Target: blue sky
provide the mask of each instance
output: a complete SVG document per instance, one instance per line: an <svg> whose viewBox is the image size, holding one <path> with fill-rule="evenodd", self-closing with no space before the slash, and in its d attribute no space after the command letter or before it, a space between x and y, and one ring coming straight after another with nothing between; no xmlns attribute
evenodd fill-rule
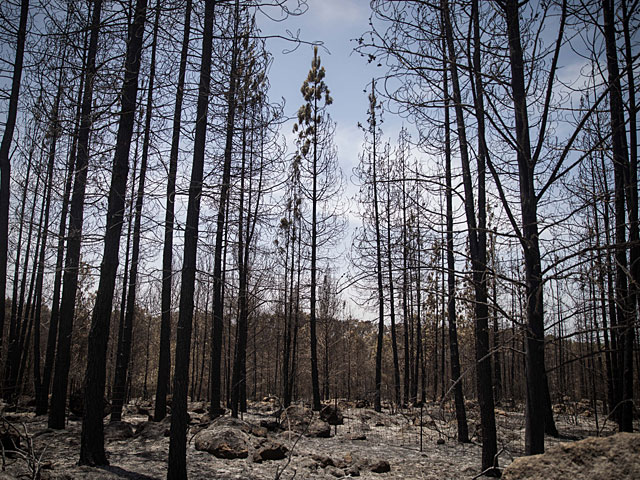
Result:
<svg viewBox="0 0 640 480"><path fill-rule="evenodd" d="M303 15L289 18L281 22L259 21L263 34L287 36L287 31L295 33L299 31L300 38L308 42L322 42L319 52L326 74L325 81L329 88L334 101L327 110L336 124L335 143L338 149L338 159L346 180L344 195L352 198L358 191L351 181L353 168L358 164L363 134L356 124L365 122L368 105L367 93L364 92L373 76L382 74L381 69L370 64L357 53L353 52L358 37L369 29L369 0L308 0L308 10ZM313 55L313 46L301 44L294 52L282 53L292 48L291 44L283 40L271 39L267 45L274 58L269 74L271 87L269 95L273 101L285 100L285 114L293 118L303 101L300 88L310 68ZM350 245L353 232L360 222L355 212L357 205L353 202L348 219L349 223L343 244L344 250ZM283 126L282 133L287 138L289 154L294 151L293 120ZM346 270L346 257L338 259L335 266L339 276ZM351 312L361 318L371 316L352 303ZM295 0L288 3L295 4Z"/></svg>
<svg viewBox="0 0 640 480"><path fill-rule="evenodd" d="M335 141L338 148L339 160L346 178L350 179L353 167L357 165L363 135L357 126L358 121L364 123L368 106L367 96L363 91L373 76L381 73L379 68L374 67L352 50L356 44L353 40L367 31L370 10L368 0L308 0L308 10L304 15L289 18L281 23L262 22L263 33L286 35L287 30L294 32L300 31L300 38L306 41L321 41L324 45L319 50L322 63L326 70L326 81L334 101L328 111L337 125ZM275 58L269 76L271 85L270 96L273 101L284 97L286 102L285 113L289 116L294 116L303 101L300 92L300 87L309 70L314 50L310 45L301 45L295 52L283 54L283 50L290 49L291 45L281 40L269 40L268 47ZM292 140L291 123L285 126L282 133ZM354 193L351 185L347 193Z"/></svg>

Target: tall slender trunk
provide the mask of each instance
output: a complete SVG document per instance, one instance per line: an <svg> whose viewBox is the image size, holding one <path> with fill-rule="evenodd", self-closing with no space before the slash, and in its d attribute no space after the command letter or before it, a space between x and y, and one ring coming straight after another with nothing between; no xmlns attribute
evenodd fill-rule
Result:
<svg viewBox="0 0 640 480"><path fill-rule="evenodd" d="M543 285L541 259L539 244L537 207L537 196L534 185L535 163L532 157L525 80L523 52L521 42L519 12L520 6L518 0L505 0L505 11L509 46L511 77L511 91L514 104L519 179L522 232L521 241L524 253L525 269L527 324L525 332L525 353L527 396L525 416L525 454L530 455L544 453L544 438L546 418L547 389L544 356L544 312Z"/></svg>
<svg viewBox="0 0 640 480"><path fill-rule="evenodd" d="M34 387L35 391L37 413L42 414L46 413L48 386L43 385L40 364L40 337L42 301L42 295L47 243L49 228L49 218L51 199L51 193L53 186L53 173L56 155L56 147L60 129L59 120L59 109L62 92L62 75L66 53L63 53L61 69L58 81L58 89L52 110L50 123L51 143L49 147L46 179L43 221L42 227L43 229L41 246L37 268L37 275L35 291L36 302L35 306L34 329L33 356Z"/></svg>
<svg viewBox="0 0 640 480"><path fill-rule="evenodd" d="M393 360L395 404L400 406L401 400L401 387L396 325L393 269L392 254L391 227L391 167L390 160L387 156L388 164L387 193L387 203L386 207L387 213L387 263L389 287L389 296L390 322Z"/></svg>
<svg viewBox="0 0 640 480"><path fill-rule="evenodd" d="M625 331L623 385L624 403L622 413L625 425L625 431L633 431L633 387L634 383L633 362L633 355L635 340L635 323L640 305L640 236L638 216L638 148L636 110L635 87L629 12L627 8L627 0L621 1L623 12L623 30L625 42L625 56L627 60L627 80L629 120L629 163L625 173L625 180L627 207L629 222L629 268L631 275L629 287L630 301L630 310Z"/></svg>
<svg viewBox="0 0 640 480"><path fill-rule="evenodd" d="M493 476L498 475L497 466L497 444L491 372L491 357L489 353L487 278L486 255L486 207L484 178L485 172L486 151L483 134L484 120L482 106L482 87L479 72L475 75L476 87L476 104L480 111L478 122L480 145L478 159L478 215L476 219L474 195L464 116L451 19L447 0L443 0L442 4L446 39L453 90L453 97L456 116L461 161L463 173L464 202L468 231L474 290L476 377L478 400L480 408L482 432L482 470ZM478 4L474 1L472 5L474 24L474 70L479 68L479 45Z"/></svg>
<svg viewBox="0 0 640 480"><path fill-rule="evenodd" d="M69 204L77 151L77 145L84 81L84 76L81 76L77 99L73 140L67 164L67 168L58 233L57 251L52 303L50 316L46 350L42 381L42 388L43 394L39 397L40 401L36 406L36 415L46 414L48 407L48 395L50 390L58 331L60 299L64 256L64 242ZM62 75L59 80L59 90L60 98L63 92ZM83 68L86 67L86 47L83 48ZM56 128L53 139L57 139L59 133ZM64 58L66 58L66 48L65 50L62 63L64 67ZM88 38L85 34L84 40L85 46ZM54 123L60 120L54 118ZM61 68L61 75L65 69Z"/></svg>
<svg viewBox="0 0 640 480"><path fill-rule="evenodd" d="M27 363L33 353L29 347L31 340L31 336L36 318L35 311L35 302L34 298L36 294L39 265L39 260L42 243L44 227L44 213L47 194L46 195L48 177L44 179L45 184L39 211L39 219L37 224L36 241L33 257L33 266L31 270L31 276L20 338L18 343L17 368L14 372L15 377L10 383L15 386L17 396L21 395L24 390L25 385L23 380L27 367ZM43 159L41 158L38 170L38 180L41 178L43 166ZM34 201L33 210L36 211L37 195L34 195ZM37 189L39 181L36 184L36 191L40 191Z"/></svg>
<svg viewBox="0 0 640 480"><path fill-rule="evenodd" d="M231 173L231 165L233 150L233 139L235 131L236 99L238 60L239 51L238 42L239 16L239 2L236 0L235 4L234 25L234 34L231 57L227 111L226 135L225 142L223 172L216 226L216 242L214 254L214 264L213 279L214 283L213 302L212 352L211 357L211 396L210 413L215 416L222 414L221 403L221 381L220 374L222 347L224 299L223 290L223 234L225 230L225 220L228 207Z"/></svg>
<svg viewBox="0 0 640 480"><path fill-rule="evenodd" d="M402 225L403 265L403 289L402 293L403 297L403 319L404 341L404 404L409 406L410 400L410 350L409 335L410 327L408 301L409 278L408 273L408 251L407 224L406 185L406 178L405 165L406 159L402 151L402 211L403 221Z"/></svg>
<svg viewBox="0 0 640 480"><path fill-rule="evenodd" d="M629 159L620 76L618 64L614 17L615 3L611 0L602 0L602 8L604 24L604 36L607 60L610 107L615 190L615 220L616 242L615 254L616 264L616 297L618 324L621 328L618 338L618 367L622 367L622 371L619 375L620 390L622 395L619 399L621 403L618 419L620 431L633 431L633 347L634 296L630 291L627 280L626 225L625 196L627 201L626 205L629 210L630 228L630 243L638 242L637 201L637 185L629 185L628 178L635 178L638 172L629 173ZM631 262L637 273L637 245L631 248ZM636 290L632 284L631 290Z"/></svg>
<svg viewBox="0 0 640 480"><path fill-rule="evenodd" d="M377 166L378 162L377 151L377 130L378 128L375 109L376 111L377 106L375 90L375 80L371 81L371 92L369 96L369 126L372 137L372 148L371 155L369 159L371 171L371 187L373 195L374 221L376 249L376 268L378 303L378 328L376 350L375 373L375 400L374 407L377 412L381 412L382 357L384 334L384 295L382 262L380 216L379 210Z"/></svg>
<svg viewBox="0 0 640 480"><path fill-rule="evenodd" d="M146 104L144 133L138 189L136 196L131 265L130 269L125 318L122 335L122 341L118 343L112 403L111 421L121 421L122 408L125 398L125 388L131 353L132 336L136 297L139 256L140 252L141 221L145 190L145 183L151 131L151 123L153 112L153 97L158 28L161 8L159 0L155 9L155 19L153 28L149 80Z"/></svg>
<svg viewBox="0 0 640 480"><path fill-rule="evenodd" d="M71 340L77 290L84 207L84 203L89 153L89 137L92 120L94 78L96 74L96 56L98 39L101 23L102 0L96 0L93 4L89 44L86 64L80 124L78 135L77 153L74 183L71 201L69 226L60 312L59 332L48 424L49 428L60 429L65 428L65 412L70 359Z"/></svg>
<svg viewBox="0 0 640 480"><path fill-rule="evenodd" d="M445 172L446 194L446 246L447 268L447 296L448 300L447 309L447 315L449 335L449 343L451 370L451 379L454 383L453 388L456 413L458 441L465 443L469 442L468 428L462 383L458 344L456 312L455 260L454 255L453 220L453 198L451 164L450 101L446 60L443 72L443 89L445 97L444 106L445 112ZM447 52L445 47L442 52Z"/></svg>
<svg viewBox="0 0 640 480"><path fill-rule="evenodd" d="M9 105L2 140L0 144L0 345L1 347L5 321L6 295L7 261L9 229L10 181L10 150L16 123L17 114L27 30L27 23L29 8L29 0L21 0L20 19L17 34L16 53L13 68L11 91L9 99Z"/></svg>
<svg viewBox="0 0 640 480"><path fill-rule="evenodd" d="M24 219L27 202L26 200L32 165L34 146L32 145L29 151L25 181L23 187L19 220L18 239L14 268L11 307L9 323L9 346L7 350L7 357L5 360L5 369L2 388L2 394L4 398L8 398L9 394L8 390L10 381L10 371L12 364L12 356L15 349L11 344L16 342L17 332L18 327L17 322L17 316L18 294L20 273L21 253L22 240L25 223Z"/></svg>
<svg viewBox="0 0 640 480"><path fill-rule="evenodd" d="M15 310L12 305L9 333L9 342L7 350L7 361L5 367L5 386L3 394L6 400L13 401L16 390L19 373L21 357L23 353L23 344L28 326L28 316L29 306L27 306L27 315L24 315L25 311L25 294L28 282L28 275L29 265L33 235L34 220L37 209L37 193L33 198L30 217L28 222L29 226L27 237L27 242L24 254L24 265L22 268L22 278L20 284L20 292L17 298L15 294L16 290L14 288L14 300L17 304ZM39 192L41 165L36 168L36 175L35 192ZM25 181L25 191L23 196L26 200L26 190L30 184L28 176ZM29 155L29 163L32 163L33 150L35 147L35 140ZM29 291L29 298L31 295L31 288Z"/></svg>
<svg viewBox="0 0 640 480"><path fill-rule="evenodd" d="M147 6L147 0L137 0L133 21L130 28L125 61L125 70L121 98L121 107L111 181L108 198L107 216L103 255L100 270L100 276L88 341L87 366L84 382L84 410L79 463L87 465L108 465L104 445L103 422L104 410L104 398L106 375L106 357L116 277L119 260L119 248L125 205L126 190L129 165L129 155L136 110L138 83Z"/></svg>
<svg viewBox="0 0 640 480"><path fill-rule="evenodd" d="M247 258L245 254L244 221L245 210L244 203L245 199L246 149L246 104L244 110L242 132L242 160L240 174L239 208L238 213L238 276L238 315L236 341L236 346L232 376L232 390L231 401L233 418L237 418L239 405L246 380L243 376L243 365L246 359L248 320L248 293L247 283L248 279L247 266Z"/></svg>
<svg viewBox="0 0 640 480"><path fill-rule="evenodd" d="M170 341L171 333L171 312L173 244L173 240L175 201L175 188L180 140L182 109L190 33L192 0L186 0L184 26L177 87L176 92L172 131L172 137L167 184L162 271L161 314L161 323L158 370L156 389L156 398L154 414L154 420L161 421L166 415L166 399L169 382L171 363Z"/></svg>
<svg viewBox="0 0 640 480"><path fill-rule="evenodd" d="M187 478L186 463L186 438L188 417L187 404L188 375L194 299L194 288L196 272L196 261L198 237L198 229L206 143L207 123L211 78L211 63L214 17L216 0L206 0L204 14L204 26L202 42L200 75L196 119L196 132L194 140L194 151L185 229L184 251L177 336L174 381L174 391L172 409L167 480L183 480Z"/></svg>
<svg viewBox="0 0 640 480"><path fill-rule="evenodd" d="M318 201L317 172L319 159L318 144L318 128L319 124L318 111L318 100L317 95L313 95L313 108L312 112L314 125L312 143L313 152L312 167L312 191L311 196L312 208L311 231L310 301L310 345L311 377L313 402L312 404L313 410L317 411L321 410L317 352L317 335L316 331L317 317L316 307L317 299L317 205ZM314 63L316 62L317 56L317 47L314 50Z"/></svg>

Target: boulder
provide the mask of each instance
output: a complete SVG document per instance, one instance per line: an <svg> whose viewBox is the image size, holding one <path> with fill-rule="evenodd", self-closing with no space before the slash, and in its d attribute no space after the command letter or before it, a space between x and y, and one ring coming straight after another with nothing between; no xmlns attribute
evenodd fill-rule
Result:
<svg viewBox="0 0 640 480"><path fill-rule="evenodd" d="M159 438L168 437L170 433L171 416L167 416L161 422L147 421L139 424L135 431L135 436L144 440L154 440Z"/></svg>
<svg viewBox="0 0 640 480"><path fill-rule="evenodd" d="M313 459L306 457L301 460L298 464L299 469L305 468L310 470L313 471L317 471L318 467L319 467L318 463L313 460Z"/></svg>
<svg viewBox="0 0 640 480"><path fill-rule="evenodd" d="M329 424L321 420L314 418L311 422L305 434L305 435L309 437L320 438L329 438L331 435L331 428Z"/></svg>
<svg viewBox="0 0 640 480"><path fill-rule="evenodd" d="M343 419L343 415L340 410L333 405L327 405L323 407L320 413L320 418L324 421L331 425L343 425L344 420Z"/></svg>
<svg viewBox="0 0 640 480"><path fill-rule="evenodd" d="M277 432L282 430L282 428L279 422L271 420L261 420L260 423L260 427L264 428L269 432Z"/></svg>
<svg viewBox="0 0 640 480"><path fill-rule="evenodd" d="M313 412L308 408L298 405L291 405L281 412L280 419L280 423L284 429L300 433L304 431L313 417Z"/></svg>
<svg viewBox="0 0 640 480"><path fill-rule="evenodd" d="M267 460L280 460L285 458L288 451L287 447L280 443L271 441L262 445L254 454L253 458L254 462L260 463Z"/></svg>
<svg viewBox="0 0 640 480"><path fill-rule="evenodd" d="M371 463L369 469L370 467L371 472L378 473L386 473L390 471L390 465L388 461L384 460L378 460Z"/></svg>
<svg viewBox="0 0 640 480"><path fill-rule="evenodd" d="M330 466L336 466L336 464L334 460L328 456L327 455L319 454L313 454L311 457L315 462L323 468Z"/></svg>
<svg viewBox="0 0 640 480"><path fill-rule="evenodd" d="M325 468L325 473L330 475L336 478L341 478L345 476L345 472L341 469L333 466L329 466Z"/></svg>
<svg viewBox="0 0 640 480"><path fill-rule="evenodd" d="M292 405L282 412L280 418L280 423L284 429L303 434L309 437L324 438L329 438L331 434L330 425L321 419L315 418L312 411L308 408L297 405Z"/></svg>
<svg viewBox="0 0 640 480"><path fill-rule="evenodd" d="M621 433L608 437L590 437L579 441L563 443L552 447L544 454L518 458L505 469L502 479L507 480L530 480L543 478L547 480L573 479L592 480L607 478L615 479L620 478L640 478L640 434Z"/></svg>
<svg viewBox="0 0 640 480"><path fill-rule="evenodd" d="M224 427L233 429L237 429L248 435L252 435L258 437L266 438L268 432L266 428L246 422L242 420L228 416L221 416L223 417L218 417L213 420L208 428L220 428Z"/></svg>
<svg viewBox="0 0 640 480"><path fill-rule="evenodd" d="M358 464L353 464L348 466L344 469L345 473L351 477L356 477L360 476L360 469Z"/></svg>
<svg viewBox="0 0 640 480"><path fill-rule="evenodd" d="M124 440L134 437L134 431L133 427L130 423L122 421L118 421L114 422L111 422L106 425L104 429L104 436L105 440L109 441L113 441Z"/></svg>
<svg viewBox="0 0 640 480"><path fill-rule="evenodd" d="M218 458L229 459L248 458L248 438L246 434L240 430L235 428L221 427L211 427L198 433L194 438L196 450L205 451L212 454Z"/></svg>

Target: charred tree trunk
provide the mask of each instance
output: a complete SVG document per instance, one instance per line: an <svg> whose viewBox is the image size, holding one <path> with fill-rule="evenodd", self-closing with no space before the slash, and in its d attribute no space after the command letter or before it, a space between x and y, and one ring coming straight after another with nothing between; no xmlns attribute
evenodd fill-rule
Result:
<svg viewBox="0 0 640 480"><path fill-rule="evenodd" d="M24 52L27 30L27 23L29 7L29 0L21 0L20 19L17 34L16 53L13 65L13 71L9 104L2 140L0 144L0 345L1 347L5 321L8 240L9 232L8 226L10 197L10 150L16 123L19 96L23 65Z"/></svg>
<svg viewBox="0 0 640 480"><path fill-rule="evenodd" d="M626 193L629 212L636 211L630 215L631 226L633 226L635 216L635 233L637 237L637 201L634 206L634 194L628 194L629 160L620 77L617 54L614 19L615 3L611 0L602 0L602 8L604 23L604 32L608 72L609 96L611 119L612 147L614 171L615 193L615 220L616 244L615 248L616 272L616 286L615 290L618 324L620 331L618 335L618 368L623 367L619 375L620 412L617 418L620 430L629 432L633 431L632 397L633 387L633 338L634 332L632 311L635 307L633 300L630 296L627 278L626 225L625 196ZM636 262L635 252L632 247L631 262ZM637 186L634 184L633 188L637 194ZM629 237L631 242L638 239Z"/></svg>
<svg viewBox="0 0 640 480"><path fill-rule="evenodd" d="M132 333L135 308L139 257L140 251L141 221L145 190L145 182L149 151L151 128L151 122L153 110L153 93L154 85L157 37L161 7L158 1L156 5L155 18L152 37L152 46L149 77L143 144L138 188L136 196L131 265L130 269L125 319L122 334L122 340L118 344L112 402L111 421L121 421L122 409L125 399L126 383L131 354Z"/></svg>
<svg viewBox="0 0 640 480"><path fill-rule="evenodd" d="M100 278L93 313L88 343L87 366L84 383L84 410L79 463L85 465L107 465L108 461L105 453L103 427L105 381L106 371L106 356L116 276L119 261L118 257L124 212L127 181L129 165L129 155L136 110L138 83L147 6L147 0L137 0L127 46L124 77L121 98L122 103L115 150L111 183L109 190L104 248L100 272Z"/></svg>
<svg viewBox="0 0 640 480"><path fill-rule="evenodd" d="M216 0L206 0L204 14L204 24L196 122L196 132L194 142L194 152L185 230L185 239L179 314L176 344L176 352L174 382L167 480L183 480L187 478L186 463L186 438L188 417L187 404L188 375L194 299L194 288L196 272L196 261L199 217L206 143L207 123L211 78L211 60L215 4Z"/></svg>
<svg viewBox="0 0 640 480"><path fill-rule="evenodd" d="M450 105L447 69L445 64L443 71L443 89L445 96L445 169L446 197L446 240L447 274L447 296L448 300L447 309L447 315L449 335L449 344L451 368L451 378L454 383L453 388L457 422L458 442L469 443L468 429L462 384L458 345L456 310L455 266L453 228L453 198L451 164Z"/></svg>
<svg viewBox="0 0 640 480"><path fill-rule="evenodd" d="M212 343L211 366L211 402L209 411L214 417L223 414L221 406L221 359L222 349L224 300L223 289L223 236L225 229L225 220L228 207L231 172L231 165L233 149L233 139L235 130L236 98L238 59L239 50L238 45L239 2L235 1L234 36L231 55L230 73L227 112L226 134L224 156L223 173L218 212L216 223L216 242L214 254L214 266L213 279L214 283Z"/></svg>
<svg viewBox="0 0 640 480"><path fill-rule="evenodd" d="M482 470L493 476L499 475L497 468L497 443L491 373L491 357L489 353L487 277L486 256L486 205L484 183L486 152L483 141L483 114L478 115L480 147L478 158L478 215L476 219L474 196L464 116L450 14L447 0L442 1L446 40L453 90L453 97L456 115L461 161L463 173L464 201L468 230L474 292L476 375L478 398L480 408L482 432ZM474 1L473 8L475 15L474 38L478 44L478 5ZM480 76L476 74L476 103L481 101L481 87L477 86ZM474 68L479 68L479 45L476 46Z"/></svg>
<svg viewBox="0 0 640 480"><path fill-rule="evenodd" d="M172 132L172 138L167 185L162 273L161 314L161 323L158 370L154 416L154 421L161 421L166 415L166 399L169 382L171 363L170 341L171 333L171 311L173 243L175 200L175 187L181 128L181 119L190 31L192 0L186 0L185 17L177 88L176 92Z"/></svg>
<svg viewBox="0 0 640 480"><path fill-rule="evenodd" d="M65 412L70 359L71 339L75 310L83 220L85 192L89 153L89 135L91 131L94 78L96 74L96 56L98 39L101 23L102 0L96 0L93 4L90 36L84 80L84 85L78 142L74 183L71 201L69 226L63 283L63 290L60 308L60 322L50 409L48 424L49 428L60 429L65 428Z"/></svg>

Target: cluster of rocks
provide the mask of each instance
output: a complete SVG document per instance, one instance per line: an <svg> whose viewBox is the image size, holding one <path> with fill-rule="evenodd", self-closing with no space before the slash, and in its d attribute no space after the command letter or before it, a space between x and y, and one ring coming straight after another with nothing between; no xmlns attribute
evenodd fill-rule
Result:
<svg viewBox="0 0 640 480"><path fill-rule="evenodd" d="M193 438L196 450L207 452L221 459L250 459L256 463L281 460L298 453L293 451L295 447L295 440L301 436L313 438L330 438L332 425L342 425L344 421L343 413L333 405L325 406L318 417L310 408L299 405L293 405L282 411L277 420L262 420L259 425L254 424L227 416L219 417L210 421L206 414L199 425L194 428L198 431ZM391 470L389 462L382 460L371 461L366 459L355 458L350 455L337 459L315 453L296 462L296 468L305 468L311 471L339 478L347 476L359 476L362 470L378 473L385 473Z"/></svg>
<svg viewBox="0 0 640 480"><path fill-rule="evenodd" d="M355 477L360 476L362 471L369 471L375 473L386 473L391 471L391 465L385 460L378 460L372 461L367 459L354 457L353 455L348 454L341 458L335 459L325 455L319 454L313 454L301 462L301 467L306 468L313 472L319 472L321 468L325 475L327 474L337 478L341 478L346 476Z"/></svg>

